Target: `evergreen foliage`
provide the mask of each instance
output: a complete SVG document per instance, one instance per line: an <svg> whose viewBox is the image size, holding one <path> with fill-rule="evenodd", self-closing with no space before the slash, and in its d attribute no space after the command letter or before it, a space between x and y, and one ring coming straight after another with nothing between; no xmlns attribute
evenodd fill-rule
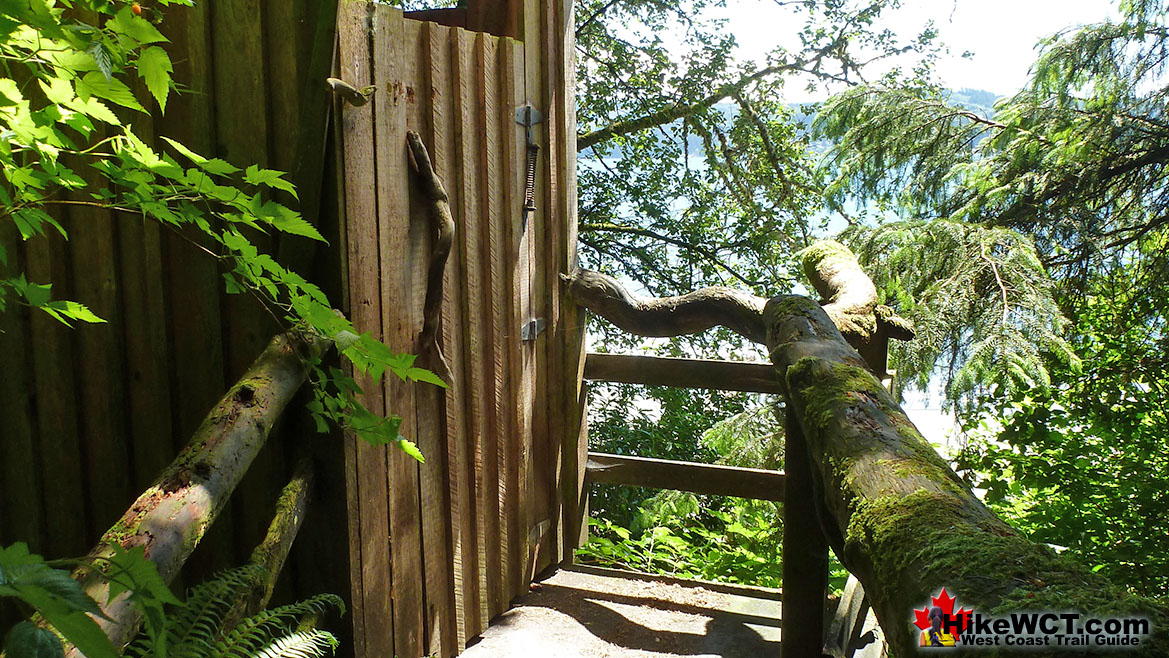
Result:
<svg viewBox="0 0 1169 658"><path fill-rule="evenodd" d="M897 220L880 222L875 235L948 232L960 225L965 232L999 236L992 243L980 238L990 256L1031 250L1034 257L1001 260L996 266L1009 275L1002 286L977 285L963 294L937 295L931 283L914 273L915 283L907 286L886 275L894 293L913 306L926 324L927 343L961 345L975 332L973 348L944 351L913 348L897 366L921 381L929 375L938 359L948 358L952 396L974 391L967 376L1013 389L1050 379L1040 355L1072 363L1058 331L1065 318L1075 319L1092 279L1111 276L1138 255L1139 244L1164 233L1169 222L1169 172L1164 165L1169 154L1169 126L1165 119L1167 89L1163 76L1169 51L1169 38L1162 2L1122 4L1125 19L1058 34L1045 41L1028 87L1012 97L998 100L990 116L949 103L937 88L878 85L857 87L834 98L823 107L816 130L836 140L828 159L828 202L839 207L856 198L897 214ZM965 251L963 261L949 257L955 242L913 236L922 252L917 261L943 277L964 276L963 268L978 268L984 254ZM996 328L988 323L995 295L1005 295L1014 312ZM982 335L1000 334L990 359L977 364ZM948 316L957 321L934 323L935 318ZM1147 293L1166 295L1164 287ZM971 294L984 299L972 304ZM1045 279L1054 284L1033 285Z"/></svg>

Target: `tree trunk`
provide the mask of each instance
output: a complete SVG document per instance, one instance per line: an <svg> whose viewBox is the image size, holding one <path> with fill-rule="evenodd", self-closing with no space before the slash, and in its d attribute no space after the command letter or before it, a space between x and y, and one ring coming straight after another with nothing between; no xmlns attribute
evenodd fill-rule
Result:
<svg viewBox="0 0 1169 658"><path fill-rule="evenodd" d="M268 437L272 425L307 376L301 357L319 357L330 344L319 337L305 343L298 335L286 334L275 337L235 386L214 407L192 437L191 441L159 477L103 536L97 547L89 554L91 558L111 557L110 543L129 548L144 546L146 557L155 563L164 582L171 582L228 499ZM96 619L115 647L122 647L132 638L140 618L139 610L128 602L128 592L107 603L108 583L89 569L78 578L85 591L96 600L109 619ZM71 646L66 655L73 657L81 654Z"/></svg>
<svg viewBox="0 0 1169 658"><path fill-rule="evenodd" d="M913 610L928 606L943 587L963 606L987 614L1016 610L1077 610L1090 615L1141 614L1151 618L1156 635L1141 644L1150 655L1166 655L1169 615L1163 606L1127 594L1123 588L1021 535L987 509L924 439L872 371L884 372L884 346L874 343L874 336L905 337L913 335L909 324L877 306L871 283L844 246L820 243L804 253L804 268L834 316L808 297L784 296L771 299L757 316L752 300L716 311L707 304L705 290L662 300L635 299L614 279L591 271L566 278L575 301L628 331L643 335L678 335L707 327L688 322L674 330L664 325L661 308L682 318L726 318L718 322L748 337L763 335L788 403L788 414L801 429L814 481L806 491L786 490L788 502L801 495L813 497L825 533L837 557L863 584L895 656L913 655L918 639ZM874 347L867 360L851 345ZM719 300L751 298L718 291ZM845 326L844 335L832 321L838 317ZM860 292L844 289L859 282ZM641 323L643 308L652 310Z"/></svg>

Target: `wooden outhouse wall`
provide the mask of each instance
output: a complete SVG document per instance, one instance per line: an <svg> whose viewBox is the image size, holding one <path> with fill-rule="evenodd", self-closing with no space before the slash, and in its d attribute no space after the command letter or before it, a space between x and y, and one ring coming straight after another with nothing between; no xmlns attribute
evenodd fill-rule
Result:
<svg viewBox="0 0 1169 658"><path fill-rule="evenodd" d="M408 164L406 131L420 132L449 194L457 230L443 284L442 347L453 372L449 390L390 379L381 387L367 386L369 407L402 416L402 434L418 443L427 460L420 465L395 447L376 447L348 438L346 458L355 650L357 656L456 654L546 566L570 558L580 534L579 502L584 448L580 393L582 317L561 295L558 275L575 264L575 124L571 93L572 21L569 1L497 3L502 16L512 6L517 39L412 19L389 7L358 0L342 0L338 24L340 77L356 87L375 86L371 103L340 110L348 304L358 328L379 335L395 350L416 354L433 228ZM534 178L535 212L524 214L528 133L516 120L516 108L532 104L546 119L530 131L540 150Z"/></svg>
<svg viewBox="0 0 1169 658"><path fill-rule="evenodd" d="M53 282L53 296L81 301L109 322L68 329L44 314L15 306L0 316L0 544L24 540L34 550L56 558L83 554L175 455L211 407L278 330L276 324L249 296L225 294L218 263L179 235L137 216L76 208L60 216L71 237L67 243L54 233L22 243L9 220L0 221L0 238L9 256L6 272L24 271L36 282ZM219 0L159 8L165 13L159 27L171 41L167 46L183 93L171 96L165 115L153 118L127 111L122 118L149 143L159 134L172 137L201 153L244 166L253 163L292 172L305 216L315 222L324 179L328 94L324 83L333 57L335 5L308 0ZM213 545L197 559L217 568L230 565L262 537L277 492L289 473L280 447L262 453L234 505L206 541ZM307 240L296 238L264 245L309 277L314 270ZM156 107L145 89L138 89L142 104Z"/></svg>

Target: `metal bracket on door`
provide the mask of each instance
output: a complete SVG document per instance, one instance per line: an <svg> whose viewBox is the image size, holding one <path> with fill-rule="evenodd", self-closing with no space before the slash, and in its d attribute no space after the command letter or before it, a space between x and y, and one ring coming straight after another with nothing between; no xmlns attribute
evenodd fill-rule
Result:
<svg viewBox="0 0 1169 658"><path fill-rule="evenodd" d="M525 127L526 139L526 174L523 213L523 227L526 231L528 215L536 210L534 191L539 146L534 140L532 127L543 122L544 118L540 111L529 104L525 105L515 109L515 122Z"/></svg>

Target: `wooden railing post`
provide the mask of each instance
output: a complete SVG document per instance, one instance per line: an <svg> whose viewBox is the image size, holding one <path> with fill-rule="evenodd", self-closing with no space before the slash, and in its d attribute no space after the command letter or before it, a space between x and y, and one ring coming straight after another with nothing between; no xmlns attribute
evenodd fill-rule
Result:
<svg viewBox="0 0 1169 658"><path fill-rule="evenodd" d="M812 471L805 439L793 414L788 413L785 423L785 452L786 494L783 506L784 526L782 553L782 589L781 638L784 656L817 657L822 653L828 569L827 558L828 543L817 517Z"/></svg>

